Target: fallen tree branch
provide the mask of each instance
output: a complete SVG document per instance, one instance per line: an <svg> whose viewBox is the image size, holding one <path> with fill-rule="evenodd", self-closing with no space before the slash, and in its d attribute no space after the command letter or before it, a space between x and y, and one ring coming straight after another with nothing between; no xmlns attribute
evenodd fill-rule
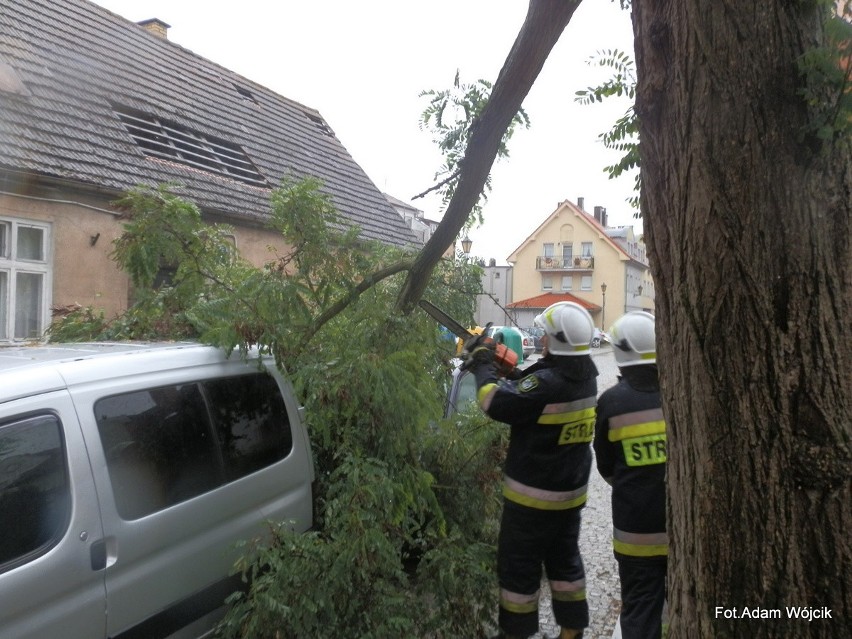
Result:
<svg viewBox="0 0 852 639"><path fill-rule="evenodd" d="M398 299L397 306L402 313L410 313L422 296L432 273L447 247L455 240L479 198L494 162L504 133L517 113L550 53L580 2L563 0L531 0L525 20L501 70L487 104L476 121L471 126L471 136L459 169L458 184L441 222L414 262Z"/></svg>

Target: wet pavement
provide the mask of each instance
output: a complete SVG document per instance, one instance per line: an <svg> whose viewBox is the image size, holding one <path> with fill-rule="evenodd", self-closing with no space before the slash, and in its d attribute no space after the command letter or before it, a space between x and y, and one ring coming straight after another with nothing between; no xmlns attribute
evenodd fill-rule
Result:
<svg viewBox="0 0 852 639"><path fill-rule="evenodd" d="M612 553L611 489L599 475L593 462L588 491L587 504L583 511L580 535L580 547L586 573L587 600L590 608L590 624L584 635L584 639L611 639L620 608L620 594L617 565ZM593 350L593 358L599 372L598 383L599 394L616 383L618 371L610 345ZM559 628L553 617L548 585L545 579L542 585L542 595L539 607L540 631L533 639L558 636Z"/></svg>

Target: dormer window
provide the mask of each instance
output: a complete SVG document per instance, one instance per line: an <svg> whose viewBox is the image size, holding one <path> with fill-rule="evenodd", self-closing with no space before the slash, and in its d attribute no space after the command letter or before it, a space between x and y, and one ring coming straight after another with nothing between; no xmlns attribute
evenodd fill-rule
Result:
<svg viewBox="0 0 852 639"><path fill-rule="evenodd" d="M268 187L267 181L259 172L245 153L238 145L197 132L179 124L137 111L116 107L115 112L134 141L148 154L152 156L176 161L194 168L214 173L257 186Z"/></svg>

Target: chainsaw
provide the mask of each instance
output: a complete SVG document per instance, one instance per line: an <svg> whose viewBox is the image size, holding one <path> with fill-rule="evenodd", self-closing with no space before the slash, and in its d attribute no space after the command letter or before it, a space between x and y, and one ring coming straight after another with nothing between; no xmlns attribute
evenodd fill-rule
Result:
<svg viewBox="0 0 852 639"><path fill-rule="evenodd" d="M484 335L485 331L493 324L488 322L482 335L477 335L468 330L455 320L429 301L421 299L419 305L426 313L466 343L471 338L477 338L475 345L482 344L493 344L495 348L494 363L500 375L507 375L518 365L518 354L504 345L496 342L491 338Z"/></svg>

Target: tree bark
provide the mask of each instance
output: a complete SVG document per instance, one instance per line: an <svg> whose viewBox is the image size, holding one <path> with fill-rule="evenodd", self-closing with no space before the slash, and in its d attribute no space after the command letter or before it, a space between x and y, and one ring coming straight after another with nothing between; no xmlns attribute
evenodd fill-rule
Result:
<svg viewBox="0 0 852 639"><path fill-rule="evenodd" d="M824 44L819 2L779 0L749 2L686 0L633 0L633 16L638 76L637 106L643 188L641 206L657 296L658 357L669 436L668 491L670 542L669 585L670 637L852 637L852 303L852 146L848 137L823 140L813 134L814 113L801 96L804 81L797 65L803 53ZM792 606L830 610L831 619L790 619ZM774 613L781 618L749 619L748 613Z"/></svg>
<svg viewBox="0 0 852 639"><path fill-rule="evenodd" d="M404 312L410 312L422 296L432 272L448 246L455 240L482 192L483 188L496 156L503 135L516 115L551 51L581 0L531 0L526 18L499 74L488 102L478 120L473 123L470 140L461 166L458 185L444 215L441 223L417 257L414 266L409 272L397 305Z"/></svg>

